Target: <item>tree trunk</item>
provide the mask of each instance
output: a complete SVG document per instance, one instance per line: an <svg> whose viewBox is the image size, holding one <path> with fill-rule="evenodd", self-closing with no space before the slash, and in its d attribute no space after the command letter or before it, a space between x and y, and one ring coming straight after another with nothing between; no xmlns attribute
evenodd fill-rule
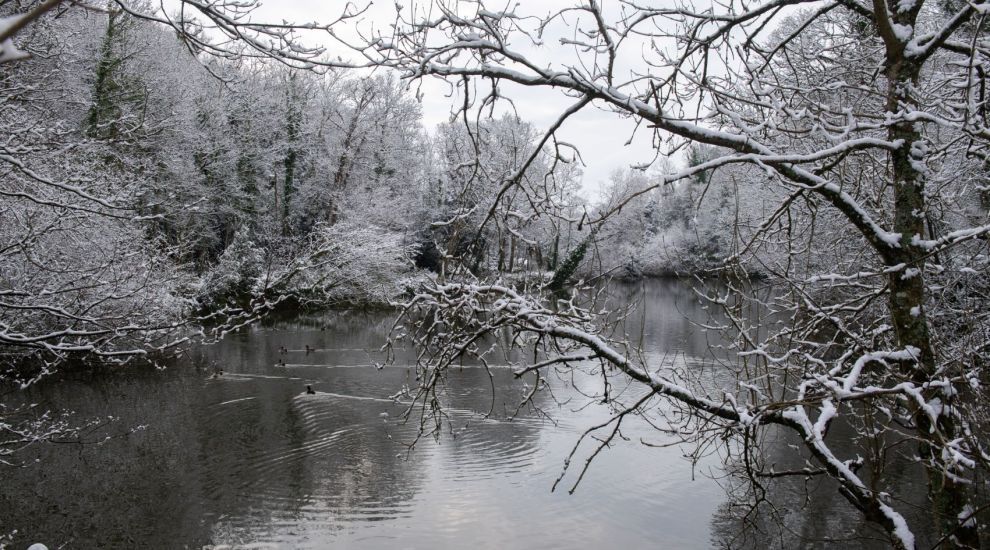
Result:
<svg viewBox="0 0 990 550"><path fill-rule="evenodd" d="M500 235L498 238L498 249L497 272L504 272L505 256L505 249L504 240Z"/></svg>
<svg viewBox="0 0 990 550"><path fill-rule="evenodd" d="M516 239L514 235L510 235L509 240L509 253L508 268L508 272L512 273L514 270L514 264L516 244Z"/></svg>
<svg viewBox="0 0 990 550"><path fill-rule="evenodd" d="M549 262L549 269L552 271L557 269L559 250L560 233L557 231L554 236L554 239Z"/></svg>
<svg viewBox="0 0 990 550"><path fill-rule="evenodd" d="M917 362L909 366L908 377L919 385L931 380L936 374L936 360L925 310L926 289L924 275L928 250L917 245L914 241L926 237L925 224L927 208L925 190L927 145L917 122L906 120L891 125L887 135L891 141L902 140L904 144L891 153L894 202L894 231L900 234L900 246L888 261L888 268L904 264L902 269L893 269L890 278L889 306L897 343L904 348L917 349ZM944 536L951 534L957 545L966 548L980 548L980 543L975 521L967 522L973 526L961 525L960 518L968 502L967 487L949 475L953 467L944 460L933 429L937 428L946 440L955 439L956 430L952 419L944 414L938 418L938 427L933 426L929 415L918 407L914 414L921 457L926 464L933 515L938 533ZM893 52L888 47L887 64L888 87L887 98L887 116L894 117L915 103L910 93L922 68L903 53L903 48ZM903 25L914 24L913 18L898 11L895 22ZM925 399L935 398L939 389L925 392Z"/></svg>

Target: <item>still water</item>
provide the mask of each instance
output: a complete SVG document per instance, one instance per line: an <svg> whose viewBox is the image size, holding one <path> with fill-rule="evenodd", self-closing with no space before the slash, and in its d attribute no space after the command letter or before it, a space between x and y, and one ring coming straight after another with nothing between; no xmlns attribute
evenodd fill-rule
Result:
<svg viewBox="0 0 990 550"><path fill-rule="evenodd" d="M393 319L389 313L332 312L247 328L160 371L133 369L115 373L83 374L30 388L23 397L43 408L75 411L77 417L101 421L78 443L39 445L23 454L24 467L2 470L0 530L19 549L40 541L52 548L470 548L707 548L718 544L713 526L726 498L717 459L707 458L692 466L683 449L647 447L639 443L657 439L655 431L633 424L624 429L625 440L600 454L576 492L568 494L576 469L555 493L550 490L580 432L608 416L603 404L587 404L573 384L554 383L557 402L540 398L551 419L529 413L507 418L526 390L525 381L515 379L508 368L494 368L494 389L485 371L469 365L450 374L448 403L452 430L409 448L419 424L398 419L403 407L388 398L411 379L411 352L400 353L396 365L378 370L379 349ZM711 337L690 321L705 316L689 286L667 281L633 289L647 353L701 365L712 349ZM211 378L212 368L223 368L223 376ZM495 415L484 419L494 399ZM317 394L304 393L309 384Z"/></svg>

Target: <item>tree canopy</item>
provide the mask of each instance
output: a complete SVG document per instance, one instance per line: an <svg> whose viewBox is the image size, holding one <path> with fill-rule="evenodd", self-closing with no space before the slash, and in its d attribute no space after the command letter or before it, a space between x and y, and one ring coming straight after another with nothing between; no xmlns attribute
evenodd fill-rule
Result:
<svg viewBox="0 0 990 550"><path fill-rule="evenodd" d="M408 389L426 426L442 426L443 373L463 357L486 358L488 337L508 331L510 345L532 350L533 361L516 372L539 380L569 369L597 368L603 383L589 398L610 403L614 416L587 433L597 455L631 418L646 419L686 443L719 444L736 459L756 510L765 505L765 484L777 478L823 476L898 548L945 544L979 548L987 467L985 391L987 350L988 164L986 3L976 2L771 0L757 3L653 6L631 0L583 1L552 11L478 1L396 5L386 24L370 20L371 7L348 4L330 21L265 23L252 17L258 2L180 0L177 15L123 0L114 1L98 32L72 33L58 9L91 22L92 14L74 4L50 0L17 8L0 31L4 60L32 53L36 59L3 65L8 97L0 113L11 136L2 150L4 227L1 342L53 353L84 350L108 356L173 345L170 329L187 323L180 300L150 299L157 292L177 297L202 274L218 311L235 326L286 297L326 296L330 280L369 281L340 272L353 261L376 273L413 256L438 272L409 285L400 335L420 345L419 386ZM697 270L726 277L706 298L723 313L709 328L727 332L734 344L730 384L707 385L683 365L649 362L614 325L615 315L577 289L563 298L544 285L505 281L521 261L543 270L579 272L564 250L584 250L595 239L619 244L600 256L635 271L661 254L695 258ZM561 136L569 119L591 108L633 121L657 146L635 173L619 174L606 202L590 207L570 198L581 154ZM900 460L917 461L926 470L935 535L912 522L882 474ZM427 77L445 81L454 100L452 121L430 136L420 127L412 87ZM531 88L559 95L555 121L540 130L511 115L513 98ZM789 433L806 468L779 472L760 448L769 433ZM842 457L829 445L837 424L850 427L863 452ZM389 237L386 252L367 247L369 229L346 224L356 219ZM55 70L75 54L90 63L86 77ZM64 101L47 97L46 79L76 93ZM752 290L754 273L776 284L769 296ZM119 303L137 296L144 307L118 318ZM638 385L640 394L617 393L618 379ZM176 73L188 87L154 84ZM397 268L385 278L399 282L406 273ZM148 59L151 46L170 54ZM191 51L199 65L179 62ZM660 403L674 411L655 418Z"/></svg>

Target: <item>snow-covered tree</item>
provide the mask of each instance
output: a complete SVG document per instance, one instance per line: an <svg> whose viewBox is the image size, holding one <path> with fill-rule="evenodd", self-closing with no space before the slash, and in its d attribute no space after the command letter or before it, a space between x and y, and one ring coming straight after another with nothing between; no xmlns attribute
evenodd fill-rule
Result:
<svg viewBox="0 0 990 550"><path fill-rule="evenodd" d="M981 21L987 7L976 2L949 9L923 2L812 2L795 11L792 2L763 2L745 5L648 7L631 1L605 5L592 0L546 16L518 7L506 10L481 3L444 5L429 20L414 10L401 12L395 32L370 39L361 53L412 78L436 76L452 81L486 81L503 95L508 84L557 90L572 103L560 111L560 122L595 103L654 130L659 143L673 151L693 143L719 148L714 158L657 176L635 196L732 165L750 166L737 194L746 195L755 185L768 186L780 197L760 224L741 238L726 263L762 262L787 287L764 306L790 321L780 326L741 316L734 298L717 293L709 298L731 318L723 327L736 335L738 385L706 389L681 381L691 373L647 362L601 336L602 321L578 306L561 311L499 284L447 283L422 291L411 305L459 318L416 323L417 341L435 352L423 361L421 380L434 380L457 353L484 353L477 335L510 327L548 357L519 372L534 373L590 358L612 366L693 420L670 429L696 442L717 429L747 450L746 471L765 477L826 475L865 518L882 527L895 547L914 548L923 529L914 529L880 479L897 455L919 460L926 468L938 540L969 548L980 545L974 485L985 476L988 455L980 435L984 345L984 328L967 329L965 338L944 330L942 318L956 306L942 281L986 272L986 216L955 216L945 207L972 192L954 177L965 164L981 171L988 146L984 110L986 42L966 24ZM758 454L758 441L769 430L793 431L809 464L807 471L778 472ZM867 456L838 456L829 443L829 425L845 421L879 450ZM606 382L600 390L617 411L610 429L632 414L647 413L652 399L625 401ZM574 30L551 60L538 56L542 36L565 22ZM625 205L619 204L589 221L600 225ZM435 388L423 387L413 394L428 400Z"/></svg>
<svg viewBox="0 0 990 550"><path fill-rule="evenodd" d="M556 90L567 103L512 171L496 171L495 187L459 205L445 224L467 217L495 191L475 235L494 234L498 248L520 226L499 224L499 211L513 219L519 192L539 205L523 177L549 149L550 167L563 158L557 132L574 113L598 107L652 130L661 156L673 156L684 147L706 145L718 153L680 169L662 170L624 200L576 221L600 229L634 201L674 184L694 199L694 179L734 168L734 197L766 197L763 219L754 227L738 224L726 264L736 274L755 263L782 284L782 290L746 308L746 290L735 285L708 297L724 313L722 328L735 340L734 384L711 386L677 365L652 363L621 337L609 337L609 316L575 298L564 301L467 278L441 278L418 290L407 309L430 314L409 317L408 337L422 346L420 384L409 393L434 412L443 371L466 355L484 356L491 348L479 344L486 336L512 330L511 343L533 347L534 361L517 372L539 380L549 371L597 363L603 384L591 397L611 404L615 416L589 431L606 430L592 456L616 437L622 422L641 415L684 441L706 445L719 442L739 460L758 507L763 503L762 483L777 478L823 476L899 549L926 543L978 548L986 509L979 500L990 461L983 404L988 328L986 311L988 138L986 2L768 0L755 3L648 5L628 0L607 3L589 0L546 14L521 5L441 1L397 7L394 24L351 34L344 27L364 12L350 3L334 22L265 25L248 17L257 2L179 2L197 17L170 18L119 0L126 12L171 26L190 49L223 57L270 57L294 67L389 67L406 79L445 78L458 96L469 168L481 149L473 141L514 86ZM935 535L923 541L925 529L907 515L902 496L884 483L883 472L902 460L917 462L926 470ZM790 434L803 468L779 472L760 450L765 437ZM356 52L352 61L323 57L323 48L302 46L293 33L318 31ZM95 208L88 188L51 180L7 191L8 196L27 196L36 184L71 193L73 211ZM334 192L349 188L361 137L353 134L337 156ZM37 3L0 33L0 41L10 38L60 1ZM864 453L841 456L832 445L839 422L852 430ZM550 56L545 37L564 24L570 28ZM33 173L10 161L8 169L34 181ZM21 58L20 51L3 42L4 59ZM372 99L363 93L354 110L364 112ZM761 308L777 322L748 315ZM475 89L491 90L486 97L468 96ZM622 391L633 383L641 392Z"/></svg>

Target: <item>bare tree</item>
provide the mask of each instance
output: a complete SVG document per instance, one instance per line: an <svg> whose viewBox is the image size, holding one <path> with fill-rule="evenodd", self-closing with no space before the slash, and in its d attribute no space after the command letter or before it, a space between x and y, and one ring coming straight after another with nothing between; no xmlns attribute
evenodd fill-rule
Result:
<svg viewBox="0 0 990 550"><path fill-rule="evenodd" d="M420 386L409 390L424 406L424 425L441 418L443 371L465 355L486 356L485 337L508 328L514 345L534 346L537 359L517 372L539 378L547 371L595 361L603 365L601 397L616 406L611 421L601 426L606 446L625 419L655 410L655 398L674 408L657 427L696 443L719 436L744 450L743 461L751 481L782 476L827 475L865 518L883 527L895 548L915 548L922 527L910 525L879 477L896 454L917 457L927 471L938 544L980 547L978 489L988 464L980 399L987 345L985 284L988 224L985 205L987 148L985 55L990 53L983 26L987 4L840 0L830 1L773 0L743 5L651 7L632 0L576 2L573 7L538 15L476 2L438 2L398 9L392 26L355 33L349 25L365 11L349 4L337 20L322 24L257 24L249 16L256 3L183 0L179 17L154 14L120 2L125 11L175 27L193 51L223 56L270 56L297 67L342 66L392 68L411 80L427 77L445 78L459 95L465 122L521 87L555 89L570 102L536 143L517 174L528 168L548 143L555 158L566 158L557 131L574 114L597 105L655 134L658 158L695 143L718 147L719 154L682 170L665 173L623 201L578 224L600 225L629 202L658 188L712 170L745 165L745 186L771 185L780 195L778 204L760 225L744 235L727 263L732 271L746 261L763 264L786 288L767 305L790 318L784 328L762 331L757 320L739 314L734 292L709 297L724 309L737 345L736 385L712 387L692 382L689 373L670 365L651 363L604 335L601 312L574 299L561 301L499 285L449 277L417 291L406 310L429 313L410 317L409 336L422 346ZM761 459L758 443L770 428L793 432L810 467L781 473ZM839 455L830 444L829 425L848 422L876 451L867 458ZM323 49L298 47L297 33L320 32L356 52L351 61L330 60ZM639 384L646 393L632 401L612 393L609 372ZM552 61L541 55L546 35L564 36ZM495 194L501 199L520 186L520 177L506 177ZM820 252L836 262L814 262ZM971 324L952 320L966 314ZM0 39L18 31L13 24Z"/></svg>
<svg viewBox="0 0 990 550"><path fill-rule="evenodd" d="M362 52L376 64L395 68L411 79L437 75L456 84L473 78L488 82L492 102L512 86L554 88L573 101L547 133L552 136L564 120L595 102L654 131L668 155L689 142L719 147L722 153L688 168L659 177L628 200L663 185L729 165L749 164L786 193L770 216L749 235L729 264L755 257L773 241L781 238L785 269L773 273L789 286L771 307L791 314L791 325L766 337L748 318L729 315L742 361L737 387L702 390L679 381L685 373L638 361L602 337L590 311L552 307L504 286L443 281L417 295L410 307L431 312L427 319L414 322L417 341L426 348L418 396L431 402L444 369L463 354L484 354L480 337L507 326L545 355L520 375L592 358L609 364L675 404L691 420L690 440L717 429L748 447L747 465L764 476L827 474L836 481L842 494L870 520L884 527L895 547L915 548L916 536L895 501L862 472L859 458L838 456L828 444L828 427L835 422L851 422L883 450L870 457L874 477L896 453L918 456L927 469L931 501L942 543L979 547L973 484L981 479L989 458L978 435L982 418L976 409L986 348L980 336L960 350L957 335L943 332L944 274L985 271L986 213L968 221L936 219L936 205L971 194L942 171L970 164L982 170L987 149L983 98L985 41L968 23L981 24L984 5L967 4L954 11L920 1L899 3L842 1L809 4L797 13L787 9L802 2L767 2L745 6L651 8L628 0L604 6L593 0L545 16L488 8L482 3L436 4L430 17L406 12L391 34L372 36ZM814 467L809 471L772 472L750 445L770 425L795 431ZM828 251L841 259L830 272L808 273L794 258L815 256L814 244L840 236L848 240ZM554 25L567 25L572 52L548 62L536 53ZM646 398L617 411L609 430L651 403ZM712 295L712 300L732 314L731 299ZM590 221L597 225L624 206L620 204Z"/></svg>
<svg viewBox="0 0 990 550"><path fill-rule="evenodd" d="M302 218L301 190L309 192L320 180L313 152L322 153L306 86L325 93L324 75L261 66L250 60L202 59L201 66L166 27L130 16L117 4L95 8L68 1L53 11L51 3L21 2L0 5L2 32L18 32L8 42L30 57L0 65L0 124L5 136L0 145L0 463L17 462L12 453L33 443L75 438L86 425L85 420L37 408L16 406L18 391L53 373L106 363L157 362L185 350L189 342L211 342L286 303L329 302L348 299L388 301L410 269L403 232L371 223L307 224L282 224ZM419 134L418 112L407 109L381 121L380 134ZM409 97L393 84L390 89L396 104L410 105ZM204 67L226 78L216 81ZM375 80L368 94L384 86ZM416 163L407 162L408 173L415 173Z"/></svg>

